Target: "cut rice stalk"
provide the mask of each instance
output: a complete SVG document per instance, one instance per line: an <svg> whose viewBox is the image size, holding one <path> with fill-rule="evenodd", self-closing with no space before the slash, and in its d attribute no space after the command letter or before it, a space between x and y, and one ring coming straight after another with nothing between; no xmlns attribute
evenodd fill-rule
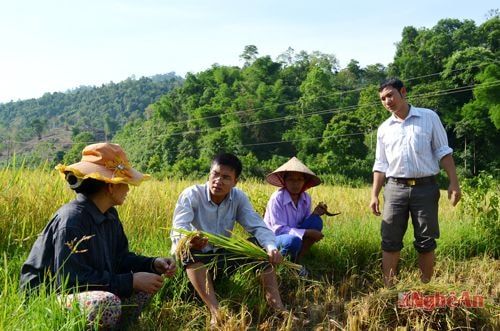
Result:
<svg viewBox="0 0 500 331"><path fill-rule="evenodd" d="M216 235L200 231L189 231L181 229L174 229L174 231L178 232L184 235L184 236L178 244L176 251L176 257L182 254L186 255L186 251L189 252L189 241L196 236L202 236L208 238L208 241L215 246L225 249L231 252L242 256L242 258L249 258L260 262L269 261L269 256L263 248L244 238L231 231L231 237L220 235ZM300 270L301 266L285 259L280 265L288 269Z"/></svg>

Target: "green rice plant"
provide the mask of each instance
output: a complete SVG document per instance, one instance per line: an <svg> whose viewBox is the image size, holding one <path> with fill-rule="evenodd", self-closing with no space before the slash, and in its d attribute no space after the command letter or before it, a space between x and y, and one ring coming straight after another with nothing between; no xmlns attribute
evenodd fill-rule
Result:
<svg viewBox="0 0 500 331"><path fill-rule="evenodd" d="M238 256L231 259L250 259L255 261L253 267L255 267L262 263L268 263L269 257L263 248L257 245L243 237L231 231L231 236L217 235L201 231L190 231L182 229L175 229L173 230L185 236L180 240L176 250L176 257L179 259L188 254L190 249L189 245L192 238L198 236L206 237L210 243L217 247L225 249L233 253ZM286 259L279 265L288 270L300 270L301 266Z"/></svg>
<svg viewBox="0 0 500 331"><path fill-rule="evenodd" d="M49 290L43 283L36 294L31 295L19 290L19 261L11 259L4 252L2 266L0 269L0 278L2 281L2 286L0 294L0 330L32 330L35 328L38 330L81 330L85 329L86 319L79 311L62 309L58 297L58 293Z"/></svg>

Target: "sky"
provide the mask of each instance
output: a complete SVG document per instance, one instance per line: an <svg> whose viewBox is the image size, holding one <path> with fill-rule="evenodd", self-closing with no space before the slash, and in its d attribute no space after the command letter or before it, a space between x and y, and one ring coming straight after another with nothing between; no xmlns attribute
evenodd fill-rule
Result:
<svg viewBox="0 0 500 331"><path fill-rule="evenodd" d="M334 54L342 68L353 58L362 66L379 63L386 65L392 62L397 43L405 26L430 29L442 18L471 19L479 26L486 20L488 10L500 8L497 0L423 0L413 1L341 0L255 0L249 1L227 0L48 0L0 0L0 103L40 97L45 93L62 92L82 86L97 86L120 81L133 76L137 78L174 72L183 78L188 72L195 73L209 69L213 64L239 66L243 64L240 57L246 45L256 45L260 56L270 55L273 60L290 47L297 53L301 51Z"/></svg>

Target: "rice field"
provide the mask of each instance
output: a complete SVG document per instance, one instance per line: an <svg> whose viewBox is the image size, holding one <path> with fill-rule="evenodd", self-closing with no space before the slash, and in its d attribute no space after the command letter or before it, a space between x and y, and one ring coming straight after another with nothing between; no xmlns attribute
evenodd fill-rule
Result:
<svg viewBox="0 0 500 331"><path fill-rule="evenodd" d="M310 271L309 279L300 279L287 272L279 272L280 290L285 304L299 319L295 321L281 319L269 312L260 294L258 279L251 273L239 273L228 279L217 280L215 284L225 318L220 330L384 330L471 329L494 330L500 328L500 263L492 252L498 251L499 241L486 238L473 219L459 208L453 208L446 199L446 192L442 192L440 203L441 237L438 242L435 278L428 284L420 284L414 249L411 225L405 239L405 247L401 253L400 271L396 288L388 289L383 287L380 266L380 219L369 212L370 187L356 188L321 185L309 190L314 202L325 201L330 211L342 213L334 217L323 217L325 238L305 257L304 262ZM0 170L0 245L2 253L0 267L0 330L84 330L84 322L78 314L61 310L54 295L42 295L28 299L18 292L19 271L37 235L58 207L72 199L74 195L55 171L46 167L30 170L20 167ZM169 233L176 200L182 190L195 182L178 180L152 180L131 189L124 205L118 208L133 252L153 256L169 255L170 245ZM153 330L204 330L209 320L209 312L195 294L184 274L180 270L174 279L167 279L164 286L132 329ZM263 182L248 180L238 184L249 196L257 211L263 214L267 200L275 188ZM473 307L464 300L468 297L483 299L483 304ZM433 295L439 298L444 304L428 308ZM457 296L459 305L451 306L453 296Z"/></svg>

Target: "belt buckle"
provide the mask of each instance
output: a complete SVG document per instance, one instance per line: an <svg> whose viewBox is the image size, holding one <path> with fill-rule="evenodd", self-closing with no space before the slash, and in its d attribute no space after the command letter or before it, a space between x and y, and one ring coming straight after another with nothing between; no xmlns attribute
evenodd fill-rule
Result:
<svg viewBox="0 0 500 331"><path fill-rule="evenodd" d="M407 180L407 185L410 186L414 186L416 185L416 181L413 179L409 180Z"/></svg>

